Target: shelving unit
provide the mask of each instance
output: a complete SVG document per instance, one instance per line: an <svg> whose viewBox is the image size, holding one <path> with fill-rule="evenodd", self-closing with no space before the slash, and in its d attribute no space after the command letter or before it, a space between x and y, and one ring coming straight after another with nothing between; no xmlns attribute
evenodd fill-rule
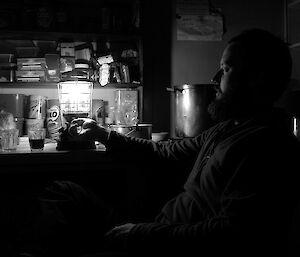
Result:
<svg viewBox="0 0 300 257"><path fill-rule="evenodd" d="M131 79L131 83L109 83L102 87L98 81L94 81L93 85L96 98L107 97L111 100L111 96L107 96L109 92L122 88L137 89L139 93L139 106L140 120L142 120L143 108L143 55L141 31L139 20L140 11L139 0L114 0L106 1L86 0L84 3L78 0L70 1L65 0L55 1L42 1L34 4L30 1L24 1L21 5L17 5L14 1L5 3L1 6L0 17L2 27L0 27L0 53L13 53L17 59L18 52L16 48L24 43L28 45L33 45L37 42L50 42L52 54L59 42L84 42L93 43L97 46L96 53L99 56L105 55L105 48L108 42L111 47L112 54L120 55L120 51L133 48L139 55L131 60L127 59L133 68ZM54 93L57 88L57 82L0 82L0 93L12 93L41 94L45 92L53 97ZM65 19L64 21L57 19L58 15L64 14ZM39 16L39 12L42 12L43 16ZM120 62L125 61L122 57ZM41 52L45 52L44 48Z"/></svg>
<svg viewBox="0 0 300 257"><path fill-rule="evenodd" d="M57 88L57 82L9 82L0 82L0 88L21 88L19 89L26 88L45 88L49 89L53 88ZM98 82L94 82L94 88L103 89L109 89L128 88L137 88L141 87L141 85L136 83L110 83L104 86L101 86Z"/></svg>
<svg viewBox="0 0 300 257"><path fill-rule="evenodd" d="M90 33L68 32L57 32L51 31L47 32L41 31L31 31L25 30L27 31L13 30L1 30L0 40L43 40L48 41L46 40L53 41L65 40L88 41L95 41L103 39L110 40L118 41L139 40L140 36L138 32L116 33Z"/></svg>

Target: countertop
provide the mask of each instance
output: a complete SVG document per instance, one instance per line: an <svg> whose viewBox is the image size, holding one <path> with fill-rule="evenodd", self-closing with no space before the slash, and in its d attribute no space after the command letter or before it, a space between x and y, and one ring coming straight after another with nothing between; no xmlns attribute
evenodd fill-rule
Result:
<svg viewBox="0 0 300 257"><path fill-rule="evenodd" d="M22 136L24 137L19 137L19 143L16 150L8 151L1 151L0 149L0 155L13 154L24 154L26 153L35 154L37 153L32 153L30 149L28 137L26 136ZM57 153L68 152L66 151L57 151L56 148L57 144L56 141L46 138L45 141L44 150L41 152L39 153ZM105 151L105 146L102 144L97 142L96 145L96 149L93 151Z"/></svg>
<svg viewBox="0 0 300 257"><path fill-rule="evenodd" d="M31 152L29 144L28 137L24 136L19 138L19 143L16 150L8 152L0 151L0 172L1 174L5 173L22 172L41 172L57 171L62 170L66 172L77 170L88 170L87 167L98 166L105 168L107 164L111 165L113 163L110 157L106 153L104 145L97 143L96 145L96 149L90 150L77 150L69 151L65 150L61 151L56 150L57 142L46 139L44 150L40 152Z"/></svg>

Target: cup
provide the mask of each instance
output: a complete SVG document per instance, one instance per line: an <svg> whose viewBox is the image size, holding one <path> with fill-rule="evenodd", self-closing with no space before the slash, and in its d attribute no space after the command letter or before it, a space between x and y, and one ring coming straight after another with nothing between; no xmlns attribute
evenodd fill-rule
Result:
<svg viewBox="0 0 300 257"><path fill-rule="evenodd" d="M39 152L43 151L44 147L44 143L46 134L46 130L45 128L42 128L38 129L32 129L28 130L28 135L29 143L31 151L32 152Z"/></svg>
<svg viewBox="0 0 300 257"><path fill-rule="evenodd" d="M45 128L44 127L45 119L25 119L25 133L28 134L28 130L32 130Z"/></svg>
<svg viewBox="0 0 300 257"><path fill-rule="evenodd" d="M15 151L19 142L18 139L19 134L19 130L17 129L8 129L6 130L0 130L0 149L4 152L6 152Z"/></svg>
<svg viewBox="0 0 300 257"><path fill-rule="evenodd" d="M37 95L29 95L28 104L28 118L33 119L45 119L46 117L46 97Z"/></svg>
<svg viewBox="0 0 300 257"><path fill-rule="evenodd" d="M48 99L47 102L47 116L46 120L47 136L52 139L59 139L59 128L60 130L63 126L62 115L61 116L60 104L58 99Z"/></svg>

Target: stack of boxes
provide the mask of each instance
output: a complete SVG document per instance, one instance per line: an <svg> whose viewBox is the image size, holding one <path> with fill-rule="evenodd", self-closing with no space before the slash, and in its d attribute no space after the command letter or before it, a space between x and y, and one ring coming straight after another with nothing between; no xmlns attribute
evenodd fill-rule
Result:
<svg viewBox="0 0 300 257"><path fill-rule="evenodd" d="M45 50L44 48L43 52L39 47L16 47L18 55L17 62L16 81L19 82L59 82L60 78L59 61L59 54L53 53L48 53L44 54ZM53 49L49 51L53 52Z"/></svg>
<svg viewBox="0 0 300 257"><path fill-rule="evenodd" d="M81 42L60 42L60 67L61 77L62 81L71 80L90 80L92 76L93 72L90 66L93 46L92 44Z"/></svg>
<svg viewBox="0 0 300 257"><path fill-rule="evenodd" d="M46 66L46 62L45 58L17 58L17 65L16 78L17 82L42 82L46 81L45 70Z"/></svg>

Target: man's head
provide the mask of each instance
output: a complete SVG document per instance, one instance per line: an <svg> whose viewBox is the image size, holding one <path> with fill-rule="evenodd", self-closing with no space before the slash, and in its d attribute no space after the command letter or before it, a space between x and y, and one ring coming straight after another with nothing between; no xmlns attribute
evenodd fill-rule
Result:
<svg viewBox="0 0 300 257"><path fill-rule="evenodd" d="M209 111L213 118L219 120L223 120L229 118L237 118L251 115L258 112L262 109L271 107L284 91L289 83L291 72L292 62L288 46L279 38L268 32L260 29L252 29L244 32L231 39L228 44L223 53L220 64L220 69L213 79L216 90L216 98L214 102L210 104Z"/></svg>

